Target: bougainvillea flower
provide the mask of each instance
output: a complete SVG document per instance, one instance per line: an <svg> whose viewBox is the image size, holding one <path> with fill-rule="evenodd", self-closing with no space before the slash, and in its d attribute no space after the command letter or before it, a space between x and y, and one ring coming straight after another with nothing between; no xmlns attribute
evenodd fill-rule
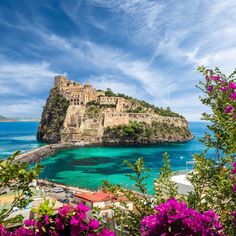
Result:
<svg viewBox="0 0 236 236"><path fill-rule="evenodd" d="M226 107L224 111L224 113L229 114L227 113L231 113L234 108L232 105L230 105Z"/></svg>
<svg viewBox="0 0 236 236"><path fill-rule="evenodd" d="M215 86L212 85L208 86L207 90L210 92L212 92L214 88L214 87Z"/></svg>
<svg viewBox="0 0 236 236"><path fill-rule="evenodd" d="M230 100L236 100L236 92L231 94L230 95Z"/></svg>
<svg viewBox="0 0 236 236"><path fill-rule="evenodd" d="M236 89L236 83L232 82L230 82L228 86L230 87L228 88L235 89Z"/></svg>
<svg viewBox="0 0 236 236"><path fill-rule="evenodd" d="M223 92L228 90L228 87L226 86L222 86L221 88L220 86L220 91L222 91Z"/></svg>
<svg viewBox="0 0 236 236"><path fill-rule="evenodd" d="M213 81L219 81L220 80L220 76L218 75L213 75L212 78Z"/></svg>

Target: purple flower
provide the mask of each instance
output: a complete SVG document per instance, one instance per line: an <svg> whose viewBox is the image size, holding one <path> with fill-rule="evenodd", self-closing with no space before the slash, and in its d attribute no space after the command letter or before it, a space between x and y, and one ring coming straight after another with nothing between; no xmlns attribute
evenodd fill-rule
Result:
<svg viewBox="0 0 236 236"><path fill-rule="evenodd" d="M96 220L90 220L88 226L90 227L88 228L94 229L94 230L99 228L99 222Z"/></svg>
<svg viewBox="0 0 236 236"><path fill-rule="evenodd" d="M100 236L115 236L115 233L105 228L105 230L104 228L102 232L97 235Z"/></svg>
<svg viewBox="0 0 236 236"><path fill-rule="evenodd" d="M215 86L212 85L208 86L207 90L210 92L212 92L214 88L214 87Z"/></svg>
<svg viewBox="0 0 236 236"><path fill-rule="evenodd" d="M212 78L213 81L219 81L220 80L220 76L218 75L213 75Z"/></svg>
<svg viewBox="0 0 236 236"><path fill-rule="evenodd" d="M45 214L44 219L46 225L50 224L50 220L48 215L46 215Z"/></svg>
<svg viewBox="0 0 236 236"><path fill-rule="evenodd" d="M26 227L30 227L35 225L36 223L36 221L34 220L25 220L24 223Z"/></svg>
<svg viewBox="0 0 236 236"><path fill-rule="evenodd" d="M230 100L236 100L236 92L235 92L231 94L230 95Z"/></svg>
<svg viewBox="0 0 236 236"><path fill-rule="evenodd" d="M217 216L214 211L207 211L202 214L194 209L188 208L184 202L179 202L172 198L156 207L155 206L156 214L144 217L142 221L141 234L142 236L167 235L208 235L223 236L223 229L219 221Z"/></svg>
<svg viewBox="0 0 236 236"><path fill-rule="evenodd" d="M232 105L230 105L226 107L224 111L225 114L231 113L234 108Z"/></svg>
<svg viewBox="0 0 236 236"><path fill-rule="evenodd" d="M228 86L230 87L228 88L235 89L236 89L236 83L232 82L230 82Z"/></svg>
<svg viewBox="0 0 236 236"><path fill-rule="evenodd" d="M64 222L63 220L57 217L56 219L55 217L55 227L57 231L63 231L65 227Z"/></svg>
<svg viewBox="0 0 236 236"><path fill-rule="evenodd" d="M68 216L69 213L71 209L70 205L64 205L63 207L59 208L58 213L61 217L65 217Z"/></svg>
<svg viewBox="0 0 236 236"><path fill-rule="evenodd" d="M223 85L227 84L226 83L226 80L222 80L221 83Z"/></svg>
<svg viewBox="0 0 236 236"><path fill-rule="evenodd" d="M228 90L228 87L226 86L222 86L221 88L220 86L220 91L222 91L223 92Z"/></svg>

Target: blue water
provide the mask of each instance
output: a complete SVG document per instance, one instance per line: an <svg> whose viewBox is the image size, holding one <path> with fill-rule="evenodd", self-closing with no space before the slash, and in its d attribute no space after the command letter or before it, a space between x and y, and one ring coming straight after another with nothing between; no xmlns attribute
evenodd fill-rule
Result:
<svg viewBox="0 0 236 236"><path fill-rule="evenodd" d="M17 150L24 152L28 150L33 149L42 145L42 143L38 142L36 139L36 135L38 124L38 122L0 122L0 158L4 158L8 156Z"/></svg>
<svg viewBox="0 0 236 236"><path fill-rule="evenodd" d="M153 184L153 179L158 176L158 168L160 168L162 163L162 154L167 151L170 155L170 158L173 170L185 170L187 161L193 161L193 153L198 153L204 151L204 146L198 140L203 134L207 130L206 123L198 122L193 122L189 124L190 129L195 137L192 141L185 143L155 145L143 146L119 146L107 147L103 146L97 147L82 147L78 149L65 150L43 160L42 163L45 167L41 177L67 184L92 189L96 189L100 187L103 180L108 180L113 183L118 183L132 187L132 184L125 175L131 171L123 164L124 159L133 162L139 157L143 157L147 167L151 168L150 177L147 182L150 192ZM0 123L0 157L5 157L16 150L25 151L36 147L42 145L42 143L37 142L35 136L38 124L37 122L15 122L13 123Z"/></svg>

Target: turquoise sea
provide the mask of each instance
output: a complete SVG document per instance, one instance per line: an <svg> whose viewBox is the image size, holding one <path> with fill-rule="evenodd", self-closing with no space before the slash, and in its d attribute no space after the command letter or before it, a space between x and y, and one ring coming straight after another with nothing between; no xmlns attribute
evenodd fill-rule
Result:
<svg viewBox="0 0 236 236"><path fill-rule="evenodd" d="M190 129L195 137L192 141L186 143L166 144L142 146L111 146L83 147L76 149L61 151L43 160L42 163L45 167L41 177L45 178L66 184L92 189L96 189L100 187L103 180L108 180L113 183L119 183L131 187L131 183L125 175L131 171L123 164L124 159L133 162L139 157L143 157L147 167L152 168L148 182L148 188L151 190L154 178L158 176L158 168L160 168L162 163L162 155L165 151L169 153L173 170L185 170L187 161L192 161L194 153L201 152L204 148L198 140L203 134L207 130L206 123L200 122L189 122ZM6 157L16 150L26 151L44 144L36 141L37 122L13 122L11 123L0 123L0 158ZM191 168L191 163L188 167Z"/></svg>

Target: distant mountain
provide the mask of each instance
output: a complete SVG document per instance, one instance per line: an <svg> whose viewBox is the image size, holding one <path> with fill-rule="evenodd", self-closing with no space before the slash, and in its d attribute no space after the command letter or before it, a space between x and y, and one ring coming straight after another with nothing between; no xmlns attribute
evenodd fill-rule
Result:
<svg viewBox="0 0 236 236"><path fill-rule="evenodd" d="M5 117L1 115L0 116L0 122L12 122L16 120L14 119Z"/></svg>

